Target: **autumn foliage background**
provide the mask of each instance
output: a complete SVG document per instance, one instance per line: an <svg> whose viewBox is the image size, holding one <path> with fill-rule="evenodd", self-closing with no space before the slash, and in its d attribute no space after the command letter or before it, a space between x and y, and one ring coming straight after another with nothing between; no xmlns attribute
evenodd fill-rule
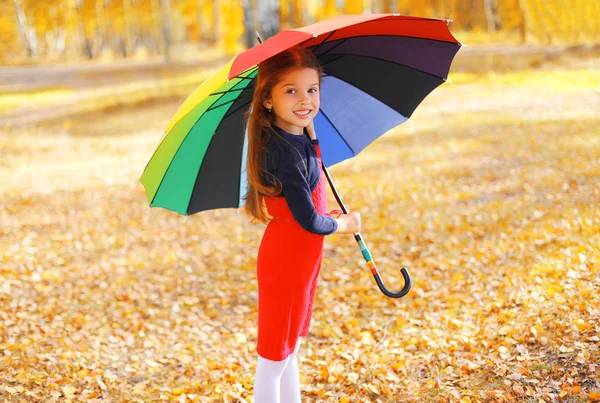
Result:
<svg viewBox="0 0 600 403"><path fill-rule="evenodd" d="M397 301L381 295L351 234L328 235L310 332L299 352L300 382L305 402L600 402L600 209L600 95L598 2L589 1L485 0L364 1L54 0L0 0L0 242L0 402L250 402L256 365L257 309L256 253L265 226L251 224L241 210L215 210L184 217L162 209L150 209L139 177L171 118L190 92L237 52L255 44L254 29L266 38L276 32L344 13L389 12L453 19L449 26L458 40L471 46L459 50L447 82L428 96L408 121L385 134L356 157L328 169L347 208L363 215L363 236L389 289L401 288L400 267L407 266L415 283L409 295ZM337 207L330 193L330 208Z"/></svg>

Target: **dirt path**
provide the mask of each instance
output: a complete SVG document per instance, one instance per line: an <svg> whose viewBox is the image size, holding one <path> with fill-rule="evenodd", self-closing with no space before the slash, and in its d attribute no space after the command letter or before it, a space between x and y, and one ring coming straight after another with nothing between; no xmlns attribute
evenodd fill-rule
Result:
<svg viewBox="0 0 600 403"><path fill-rule="evenodd" d="M194 60L182 60L166 65L160 61L137 62L133 61L119 61L108 64L91 64L87 63L61 66L0 67L0 94L10 95L14 93L45 89L66 89L71 93L56 95L55 99L47 100L40 104L27 103L0 113L0 128L22 126L79 113L85 113L119 104L133 104L140 100L189 94L205 79L231 59L214 50L207 49ZM525 69L535 66L539 68L551 68L589 64L590 57L598 57L600 48L572 49L557 47L487 45L483 46L464 46L459 52L453 63L450 78L455 73L467 72L476 73L513 71Z"/></svg>

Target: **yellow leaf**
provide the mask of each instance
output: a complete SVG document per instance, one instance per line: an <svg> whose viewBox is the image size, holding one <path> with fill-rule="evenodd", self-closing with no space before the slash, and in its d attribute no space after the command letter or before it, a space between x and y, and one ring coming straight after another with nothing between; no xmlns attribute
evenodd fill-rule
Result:
<svg viewBox="0 0 600 403"><path fill-rule="evenodd" d="M76 390L77 389L71 386L64 386L61 388L64 395L65 394L67 396L73 395L73 394Z"/></svg>
<svg viewBox="0 0 600 403"><path fill-rule="evenodd" d="M347 379L352 383L356 383L358 379L359 375L356 373L352 372L347 374Z"/></svg>
<svg viewBox="0 0 600 403"><path fill-rule="evenodd" d="M320 375L324 378L322 379L327 380L329 378L330 374L327 367L325 366L321 366L320 371Z"/></svg>
<svg viewBox="0 0 600 403"><path fill-rule="evenodd" d="M372 334L368 331L363 331L365 332L361 332L359 336L361 337L361 342L365 344L371 344L373 343L373 339Z"/></svg>
<svg viewBox="0 0 600 403"><path fill-rule="evenodd" d="M106 386L100 377L101 376L97 376L96 379L97 382L99 386L102 390L106 390L107 388Z"/></svg>
<svg viewBox="0 0 600 403"><path fill-rule="evenodd" d="M471 403L471 399L467 396L466 396L462 398L461 397L460 403Z"/></svg>
<svg viewBox="0 0 600 403"><path fill-rule="evenodd" d="M172 393L175 395L180 395L184 392L184 388L182 387L176 387L178 388L173 388Z"/></svg>
<svg viewBox="0 0 600 403"><path fill-rule="evenodd" d="M161 365L156 362L156 361L150 359L146 359L145 362L148 365L152 367L157 368Z"/></svg>
<svg viewBox="0 0 600 403"><path fill-rule="evenodd" d="M339 402L340 403L348 403L348 401L347 397L343 396L341 396Z"/></svg>
<svg viewBox="0 0 600 403"><path fill-rule="evenodd" d="M600 401L600 394L597 392L593 391L588 394L588 398L592 401L594 402L596 401Z"/></svg>
<svg viewBox="0 0 600 403"><path fill-rule="evenodd" d="M235 340L240 343L245 343L247 342L247 338L245 334L237 332L235 333L234 334Z"/></svg>

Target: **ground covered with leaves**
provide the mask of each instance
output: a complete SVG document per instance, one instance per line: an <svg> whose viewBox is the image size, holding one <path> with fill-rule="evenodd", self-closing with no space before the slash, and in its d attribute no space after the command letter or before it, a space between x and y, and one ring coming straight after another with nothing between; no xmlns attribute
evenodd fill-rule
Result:
<svg viewBox="0 0 600 403"><path fill-rule="evenodd" d="M411 119L383 136L357 156L328 169L347 208L363 215L363 236L389 289L401 289L400 267L407 266L415 284L409 295L396 301L380 293L351 234L335 234L325 238L326 249L310 332L299 352L300 380L304 402L587 402L600 400L600 247L600 71L584 65L580 67L478 76L463 73L433 92L419 107ZM0 397L9 402L151 402L250 402L256 365L257 309L256 253L265 226L250 224L247 216L234 209L204 212L187 218L162 209L150 209L139 178L166 125L184 99L178 98L78 117L25 129L4 130L0 142ZM338 207L330 193L330 208Z"/></svg>

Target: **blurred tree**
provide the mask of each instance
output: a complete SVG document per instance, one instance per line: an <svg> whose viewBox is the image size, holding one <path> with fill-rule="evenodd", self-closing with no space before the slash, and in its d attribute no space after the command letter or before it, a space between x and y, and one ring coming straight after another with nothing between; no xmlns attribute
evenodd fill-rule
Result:
<svg viewBox="0 0 600 403"><path fill-rule="evenodd" d="M5 62L45 60L49 57L85 57L112 56L126 57L144 51L148 54L163 54L166 60L170 60L173 46L185 42L208 42L234 53L236 49L256 45L255 31L259 31L264 40L284 29L296 28L341 14L380 13L396 13L438 18L453 18L452 31L464 30L483 33L482 40L498 38L497 34L512 35L524 42L572 44L598 43L600 36L600 19L591 17L600 14L600 1L556 0L410 0L401 2L397 0L43 0L0 0L0 59Z"/></svg>
<svg viewBox="0 0 600 403"><path fill-rule="evenodd" d="M497 0L484 0L484 6L487 23L488 32L495 33L498 25L499 25L498 12L498 7Z"/></svg>
<svg viewBox="0 0 600 403"><path fill-rule="evenodd" d="M345 10L345 14L359 14L363 12L364 8L364 0L346 0L344 10Z"/></svg>
<svg viewBox="0 0 600 403"><path fill-rule="evenodd" d="M6 63L10 60L15 58L21 51L27 47L25 38L20 37L21 31L18 25L17 9L13 0L0 0L0 63Z"/></svg>
<svg viewBox="0 0 600 403"><path fill-rule="evenodd" d="M37 55L38 52L36 27L34 21L30 21L34 17L29 18L25 13L25 9L28 5L26 0L14 0L14 2L18 24L19 35L21 38L27 57L31 58Z"/></svg>
<svg viewBox="0 0 600 403"><path fill-rule="evenodd" d="M215 44L218 40L219 36L219 0L213 0L212 3L212 15L212 31L210 37L210 41Z"/></svg>
<svg viewBox="0 0 600 403"><path fill-rule="evenodd" d="M245 30L243 22L244 22L244 11L242 5L239 0L222 0L220 4L221 6L220 13L221 17L218 24L219 44L227 53L232 54L238 53L242 50L242 46L240 40L243 35Z"/></svg>
<svg viewBox="0 0 600 403"><path fill-rule="evenodd" d="M160 0L161 10L161 29L163 45L162 49L165 62L170 62L171 56L171 28L170 23L171 5L170 0Z"/></svg>
<svg viewBox="0 0 600 403"><path fill-rule="evenodd" d="M107 26L109 20L107 17L105 9L107 4L111 0L95 0L96 12L96 37L98 50L101 55L107 48L108 44L108 39L107 37L110 31Z"/></svg>
<svg viewBox="0 0 600 403"><path fill-rule="evenodd" d="M94 56L91 33L94 29L95 23L95 14L94 18L90 18L89 14L91 10L90 3L88 0L88 7L84 7L84 0L77 0L75 5L78 24L78 38L77 42L81 48L86 57L90 59Z"/></svg>
<svg viewBox="0 0 600 403"><path fill-rule="evenodd" d="M255 34L254 19L254 10L251 0L242 0L242 4L244 12L244 17L245 39L245 45L247 49L252 48L256 44L257 40Z"/></svg>
<svg viewBox="0 0 600 403"><path fill-rule="evenodd" d="M321 7L316 14L316 20L318 21L329 18L333 17L338 14L338 8L336 0L323 0Z"/></svg>
<svg viewBox="0 0 600 403"><path fill-rule="evenodd" d="M258 31L263 41L277 34L280 30L280 15L279 0L261 0L257 2L257 13Z"/></svg>
<svg viewBox="0 0 600 403"><path fill-rule="evenodd" d="M106 4L106 10L108 19L107 23L108 35L108 42L111 48L118 54L123 57L127 56L129 52L129 47L126 40L127 35L128 37L132 33L128 30L126 18L127 18L126 11L130 0L109 0Z"/></svg>
<svg viewBox="0 0 600 403"><path fill-rule="evenodd" d="M380 12L383 13L397 13L398 7L398 0L382 0Z"/></svg>

